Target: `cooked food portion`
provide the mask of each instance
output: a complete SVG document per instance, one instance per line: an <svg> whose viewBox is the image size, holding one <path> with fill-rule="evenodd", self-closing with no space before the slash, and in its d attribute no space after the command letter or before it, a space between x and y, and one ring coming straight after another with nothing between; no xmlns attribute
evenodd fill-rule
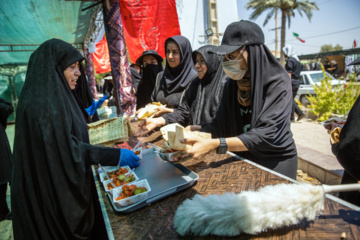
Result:
<svg viewBox="0 0 360 240"><path fill-rule="evenodd" d="M135 185L126 185L122 187L122 191L120 193L118 197L116 197L116 201L117 201L133 196L140 194L147 191L148 190L144 187L139 187Z"/></svg>
<svg viewBox="0 0 360 240"><path fill-rule="evenodd" d="M119 169L109 172L108 171L108 176L109 174L110 178L117 178L117 176L121 175L119 174L124 174L128 173L128 170L126 168L122 167L119 168ZM107 176L105 174L104 181L109 179L107 177Z"/></svg>
<svg viewBox="0 0 360 240"><path fill-rule="evenodd" d="M133 174L129 175L121 174L117 176L112 178L112 182L109 182L107 185L108 190L110 190L114 188L114 184L117 188L118 187L127 183L129 183L135 181L135 178Z"/></svg>

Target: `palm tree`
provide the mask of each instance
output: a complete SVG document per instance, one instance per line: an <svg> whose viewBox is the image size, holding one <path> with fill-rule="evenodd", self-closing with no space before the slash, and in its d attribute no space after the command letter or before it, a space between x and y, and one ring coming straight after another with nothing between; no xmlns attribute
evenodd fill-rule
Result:
<svg viewBox="0 0 360 240"><path fill-rule="evenodd" d="M254 20L267 10L270 10L265 19L263 26L265 26L275 13L280 10L282 15L281 18L281 50L285 45L285 32L286 21L288 21L288 28L291 24L291 17L295 17L295 10L297 10L301 17L304 12L310 22L314 10L319 10L315 2L311 2L308 0L250 0L247 4L247 9L253 8L254 10L250 16L250 20ZM283 64L285 59L284 53L281 51L280 62Z"/></svg>

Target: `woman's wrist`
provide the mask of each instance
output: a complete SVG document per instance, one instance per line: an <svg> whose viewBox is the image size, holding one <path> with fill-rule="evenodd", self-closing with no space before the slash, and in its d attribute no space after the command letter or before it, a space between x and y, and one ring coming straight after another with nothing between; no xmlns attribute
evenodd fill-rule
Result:
<svg viewBox="0 0 360 240"><path fill-rule="evenodd" d="M220 146L220 142L219 138L215 138L217 139L211 139L211 149L215 150Z"/></svg>

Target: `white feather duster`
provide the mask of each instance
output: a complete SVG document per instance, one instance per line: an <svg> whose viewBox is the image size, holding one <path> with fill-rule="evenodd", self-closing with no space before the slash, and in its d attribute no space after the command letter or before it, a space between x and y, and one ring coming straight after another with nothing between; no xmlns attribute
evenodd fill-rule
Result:
<svg viewBox="0 0 360 240"><path fill-rule="evenodd" d="M239 194L231 193L226 193L222 195L210 195L205 197L200 195L195 195L192 200L188 199L183 202L177 209L174 219L174 225L177 231L181 235L191 234L198 235L204 235L235 236L243 232L251 234L255 234L270 229L274 229L299 223L303 219L311 220L315 219L324 207L324 196L326 192L338 191L360 190L360 184L353 184L344 190L344 185L336 186L315 186L308 184L279 184L274 186L270 185L262 188L258 191L244 191Z"/></svg>

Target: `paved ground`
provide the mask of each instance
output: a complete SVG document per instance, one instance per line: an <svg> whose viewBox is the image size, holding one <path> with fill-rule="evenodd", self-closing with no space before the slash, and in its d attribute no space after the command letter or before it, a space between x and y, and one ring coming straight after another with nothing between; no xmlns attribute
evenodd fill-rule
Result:
<svg viewBox="0 0 360 240"><path fill-rule="evenodd" d="M298 122L291 123L291 130L292 130L295 142L298 149L299 157L305 152L307 152L307 148L317 152L323 157L321 158L317 158L325 168L336 168L342 168L332 153L329 139L329 135L320 123L318 123L309 119L303 119ZM12 232L12 226L11 221L2 221L0 224L0 240L8 240L13 239ZM14 133L14 127L10 125L7 129L7 133L9 137L12 147L12 141ZM8 197L8 201L10 199L9 192Z"/></svg>
<svg viewBox="0 0 360 240"><path fill-rule="evenodd" d="M323 168L337 173L341 175L343 171L343 167L339 163L336 158L333 154L331 150L330 137L325 128L319 123L315 121L308 119L303 119L298 122L292 123L291 128L297 149L299 158L305 159Z"/></svg>
<svg viewBox="0 0 360 240"><path fill-rule="evenodd" d="M332 157L334 156L331 150L330 139L326 129L319 123L315 121L308 119L303 119L299 121L291 124L291 127L296 145L301 145L301 146L316 150L324 154L328 155Z"/></svg>

